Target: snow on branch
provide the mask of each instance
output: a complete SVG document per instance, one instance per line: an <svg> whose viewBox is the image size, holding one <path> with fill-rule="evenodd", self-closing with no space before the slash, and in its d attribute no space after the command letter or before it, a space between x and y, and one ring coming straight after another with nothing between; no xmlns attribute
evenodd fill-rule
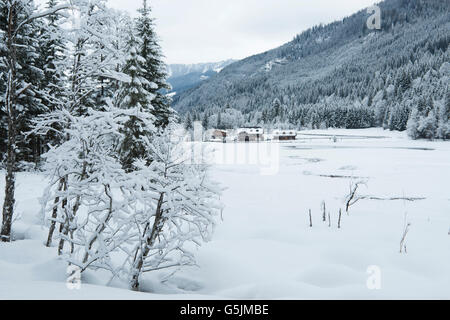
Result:
<svg viewBox="0 0 450 320"><path fill-rule="evenodd" d="M28 24L34 20L55 14L63 10L70 9L72 5L68 4L62 4L57 6L56 6L47 10L42 11L34 14L29 17L18 25L13 36L13 38L15 38L18 32L23 26Z"/></svg>

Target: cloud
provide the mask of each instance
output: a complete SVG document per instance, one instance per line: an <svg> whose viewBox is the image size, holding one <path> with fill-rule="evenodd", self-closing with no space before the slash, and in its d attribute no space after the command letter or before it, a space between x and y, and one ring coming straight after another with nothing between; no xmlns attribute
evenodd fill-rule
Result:
<svg viewBox="0 0 450 320"><path fill-rule="evenodd" d="M249 0L152 0L148 1L152 8L153 15L156 19L156 30L161 40L161 44L168 63L187 63L210 62L232 58L239 59L277 47L289 41L297 34L317 24L331 22L349 15L374 3L374 0ZM132 14L141 6L142 0L109 0L109 4L116 8L126 10Z"/></svg>

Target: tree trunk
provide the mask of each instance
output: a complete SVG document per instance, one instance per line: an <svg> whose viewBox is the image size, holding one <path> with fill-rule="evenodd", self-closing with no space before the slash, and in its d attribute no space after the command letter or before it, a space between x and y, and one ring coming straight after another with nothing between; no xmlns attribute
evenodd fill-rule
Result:
<svg viewBox="0 0 450 320"><path fill-rule="evenodd" d="M70 229L72 229L71 224L78 211L81 204L81 195L77 195L73 209L71 213L69 213L66 209L66 218L64 223L60 229L60 232L61 230L64 236L65 236L69 235L69 231L73 236L73 230ZM65 241L64 238L61 238L58 247L58 255L62 255ZM83 180L86 178L87 172L87 162L84 162L80 179ZM71 243L71 252L72 254L74 249L73 242L71 242Z"/></svg>
<svg viewBox="0 0 450 320"><path fill-rule="evenodd" d="M5 197L3 207L2 216L3 218L1 232L1 242L11 242L11 231L13 215L14 211L15 199L15 163L16 165L15 156L15 137L14 122L12 119L8 119L8 134L7 157L7 168L5 190ZM9 105L8 109L11 107Z"/></svg>
<svg viewBox="0 0 450 320"><path fill-rule="evenodd" d="M131 290L135 291L139 291L139 278L146 258L154 244L157 237L161 231L164 224L164 220L162 214L162 206L164 199L164 193L161 193L159 198L157 207L156 211L155 220L152 229L150 233L147 231L145 235L145 244L143 249L141 253L137 252L132 271L132 275L130 283ZM138 252L141 248L141 247L137 249Z"/></svg>
<svg viewBox="0 0 450 320"><path fill-rule="evenodd" d="M13 41L13 35L15 31L15 23L14 18L15 4L9 8L8 17L7 47L9 56L8 59L8 65L9 71L6 96L6 111L8 123L7 157L7 164L5 182L5 196L2 213L2 217L3 217L0 237L2 242L11 242L11 231L15 201L15 181L16 159L16 123L15 106L16 84L16 75L15 71L16 65L16 50Z"/></svg>
<svg viewBox="0 0 450 320"><path fill-rule="evenodd" d="M97 239L98 239L99 235L102 234L105 229L107 224L112 217L113 213L113 199L111 194L110 193L110 186L108 185L104 185L105 194L106 194L109 199L109 206L108 213L103 221L98 225L96 229L95 234L89 242L89 244L84 256L83 260L83 264L87 264L89 257L89 252Z"/></svg>
<svg viewBox="0 0 450 320"><path fill-rule="evenodd" d="M58 210L58 204L60 200L59 196L55 197L51 223L49 229L48 237L47 239L46 246L49 247L51 246L53 237L53 234L56 227L56 221ZM65 185L64 178L61 178L59 184L58 191L61 191Z"/></svg>

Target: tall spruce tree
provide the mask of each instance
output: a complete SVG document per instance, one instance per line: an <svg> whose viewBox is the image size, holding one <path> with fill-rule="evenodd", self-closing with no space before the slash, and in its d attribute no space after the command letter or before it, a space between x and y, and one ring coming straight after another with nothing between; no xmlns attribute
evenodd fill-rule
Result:
<svg viewBox="0 0 450 320"><path fill-rule="evenodd" d="M65 64L66 42L64 38L64 32L61 26L61 16L57 14L53 14L46 17L40 26L39 37L38 66L43 72L43 77L40 79L38 88L40 97L42 98L43 103L46 107L44 112L52 112L66 103L64 92L67 78L63 71L66 71ZM53 131L49 131L47 135L43 136L31 135L31 137L34 142L34 148L35 162L40 161L41 151L45 151L47 143L54 145L59 144L59 138ZM59 0L48 0L46 4L46 9L51 10L55 8L58 4ZM59 125L55 124L55 128Z"/></svg>
<svg viewBox="0 0 450 320"><path fill-rule="evenodd" d="M25 163L38 161L40 147L38 140L35 136L26 134L31 128L33 118L45 112L46 108L39 91L39 84L43 77L43 73L40 62L39 47L39 34L43 24L42 20L34 19L24 24L24 21L28 19L35 13L36 9L32 1L20 1L5 1L6 7L12 8L12 15L10 16L12 25L7 25L7 31L10 26L13 28L11 36L15 48L13 53L7 48L6 58L9 54L15 55L16 64L14 77L19 94L15 98L15 126L16 164L16 169ZM8 46L6 38L4 43ZM9 33L5 33L7 38Z"/></svg>
<svg viewBox="0 0 450 320"><path fill-rule="evenodd" d="M166 81L167 76L166 67L162 60L162 54L154 28L153 20L150 15L151 14L151 10L146 0L143 0L143 6L139 10L140 15L137 19L136 23L137 35L140 39L139 49L139 53L145 61L143 65L144 72L143 77L149 82L156 85L144 85L145 89L149 92L155 95L152 104L154 108L152 112L156 119L156 126L161 127L167 126L170 120L172 113L170 106L170 98L165 95L164 91L171 88Z"/></svg>
<svg viewBox="0 0 450 320"><path fill-rule="evenodd" d="M188 113L185 120L185 124L184 126L187 131L189 131L193 129L193 122L191 116L191 115L192 114Z"/></svg>
<svg viewBox="0 0 450 320"><path fill-rule="evenodd" d="M204 129L204 130L208 130L209 128L209 121L207 112L204 112L202 120L202 125Z"/></svg>
<svg viewBox="0 0 450 320"><path fill-rule="evenodd" d="M117 24L114 18L114 11L106 7L105 0L72 0L72 5L78 12L78 17L73 17L75 27L70 30L69 35L71 51L68 55L67 59L69 72L70 83L67 87L67 95L69 100L68 107L69 111L77 115L87 114L89 108L101 110L106 106L108 98L112 98L113 94L109 88L114 87L113 81L120 77L116 71L117 65L120 60L119 52L114 45L117 36L117 32L111 32L111 28Z"/></svg>
<svg viewBox="0 0 450 320"><path fill-rule="evenodd" d="M133 28L131 27L127 48L128 55L122 72L130 77L130 81L122 83L120 91L118 95L116 104L123 109L127 109L130 115L130 119L124 126L123 133L125 137L120 149L120 156L121 162L125 170L129 171L133 171L135 161L139 159L145 159L149 163L151 159L146 158L147 153L143 144L142 139L144 136L148 138L153 134L155 118L152 113L154 111L153 102L155 95L148 91L147 88L155 87L155 84L146 79L145 59L139 53L140 39L135 37Z"/></svg>
<svg viewBox="0 0 450 320"><path fill-rule="evenodd" d="M15 178L18 167L18 160L28 160L29 150L24 134L29 128L29 119L41 110L42 104L36 93L39 86L38 82L43 74L42 70L38 69L36 62L38 56L37 51L38 42L37 37L37 20L61 10L69 6L59 6L53 9L42 12L37 12L33 1L25 0L1 0L0 5L0 23L2 62L6 76L6 83L4 104L7 126L5 195L2 214L3 216L1 234L1 241L7 242L11 241L11 229L14 211L15 199Z"/></svg>
<svg viewBox="0 0 450 320"><path fill-rule="evenodd" d="M40 82L39 89L45 93L45 103L49 110L51 111L55 110L58 104L55 100L55 98L60 97L62 94L66 79L64 73L64 68L63 63L66 46L61 25L61 17L57 14L53 14L46 17L46 24L42 25L40 32L39 52L40 56L39 60L41 64L40 66L44 73L44 77ZM46 4L46 9L54 9L58 4L58 0L48 0Z"/></svg>

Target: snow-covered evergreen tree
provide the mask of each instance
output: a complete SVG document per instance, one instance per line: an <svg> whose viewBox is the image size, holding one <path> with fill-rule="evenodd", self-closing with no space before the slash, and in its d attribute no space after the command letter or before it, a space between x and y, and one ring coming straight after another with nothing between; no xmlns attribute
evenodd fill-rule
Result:
<svg viewBox="0 0 450 320"><path fill-rule="evenodd" d="M419 113L417 109L413 109L407 123L407 132L409 137L413 139L418 139L420 136L419 130L418 130L420 118L419 117Z"/></svg>
<svg viewBox="0 0 450 320"><path fill-rule="evenodd" d="M60 105L56 102L54 97L58 97L62 94L64 85L67 80L64 74L65 65L62 65L66 51L66 45L64 36L64 32L61 25L64 21L61 21L61 16L57 14L53 14L46 17L46 23L42 24L39 33L39 61L45 77L39 82L39 87L40 91L45 91L44 102L49 110L53 111ZM54 9L58 4L58 0L49 0L46 4L46 9Z"/></svg>
<svg viewBox="0 0 450 320"><path fill-rule="evenodd" d="M145 77L146 71L144 68L146 61L139 53L140 42L135 36L131 27L127 48L128 55L122 72L128 76L131 80L122 84L115 104L121 108L132 110L134 115L126 124L123 130L125 138L120 150L120 157L124 168L129 171L133 169L134 162L138 159L144 159L148 154L145 150L143 143L143 137L150 137L154 131L155 116L152 116L154 95L145 88L156 88L157 85L148 81ZM146 158L148 162L152 160L150 158Z"/></svg>
<svg viewBox="0 0 450 320"><path fill-rule="evenodd" d="M45 112L52 112L65 105L67 101L64 95L65 88L68 79L65 74L66 69L65 58L67 51L66 46L67 42L62 24L67 21L57 14L51 14L45 18L43 22L40 26L39 35L39 53L38 63L39 67L43 72L43 76L39 82L39 94L45 107ZM46 149L46 145L50 143L54 145L59 142L59 138L53 132L49 132L48 136L42 137L32 134L30 137L36 141L35 151L36 157L35 161L39 161L42 149ZM46 4L46 8L51 10L59 4L57 0L48 0Z"/></svg>
<svg viewBox="0 0 450 320"><path fill-rule="evenodd" d="M209 128L209 123L208 114L206 113L203 114L202 122L202 126L204 130L208 130Z"/></svg>
<svg viewBox="0 0 450 320"><path fill-rule="evenodd" d="M418 127L417 129L420 134L420 137L425 138L431 140L435 138L436 137L437 123L437 118L434 110L430 110L427 115L420 118L419 120Z"/></svg>
<svg viewBox="0 0 450 320"><path fill-rule="evenodd" d="M99 110L103 108L114 93L108 89L112 82L124 80L122 76L117 70L117 66L122 63L122 55L120 50L117 46L118 36L117 32L110 31L118 26L115 11L106 7L104 0L72 0L72 6L77 14L72 17L72 27L67 34L72 50L66 55L67 65L69 72L70 81L65 94L68 98L68 107L71 111L76 112L80 115L84 114L89 107Z"/></svg>
<svg viewBox="0 0 450 320"><path fill-rule="evenodd" d="M37 12L33 1L23 0L2 0L0 4L0 34L2 38L1 54L2 62L6 76L5 97L3 101L5 112L5 119L7 123L6 164L6 172L5 197L3 207L3 213L1 236L1 241L10 241L12 220L14 211L15 197L15 172L18 166L17 160L28 160L29 151L27 147L24 133L29 129L30 119L43 109L42 101L37 96L38 82L43 74L42 70L39 70L36 63L38 42L37 37L37 20L69 7L67 6L60 6L41 12Z"/></svg>
<svg viewBox="0 0 450 320"><path fill-rule="evenodd" d="M185 120L184 127L187 131L189 131L193 129L193 122L191 116L191 115L192 114L188 113Z"/></svg>
<svg viewBox="0 0 450 320"><path fill-rule="evenodd" d="M168 125L172 116L173 111L170 107L170 98L165 95L164 91L171 88L166 81L167 76L166 67L162 60L162 54L154 28L153 20L150 15L151 10L147 3L147 0L143 0L143 6L139 10L139 16L136 21L137 37L139 37L139 48L138 53L144 60L143 66L144 72L143 77L147 80L147 84L144 83L144 88L155 96L152 103L154 108L151 113L156 117L156 127L164 127Z"/></svg>
<svg viewBox="0 0 450 320"><path fill-rule="evenodd" d="M444 139L446 140L450 139L450 89L448 89L446 94L445 99L439 111L439 115L437 134L440 139Z"/></svg>

